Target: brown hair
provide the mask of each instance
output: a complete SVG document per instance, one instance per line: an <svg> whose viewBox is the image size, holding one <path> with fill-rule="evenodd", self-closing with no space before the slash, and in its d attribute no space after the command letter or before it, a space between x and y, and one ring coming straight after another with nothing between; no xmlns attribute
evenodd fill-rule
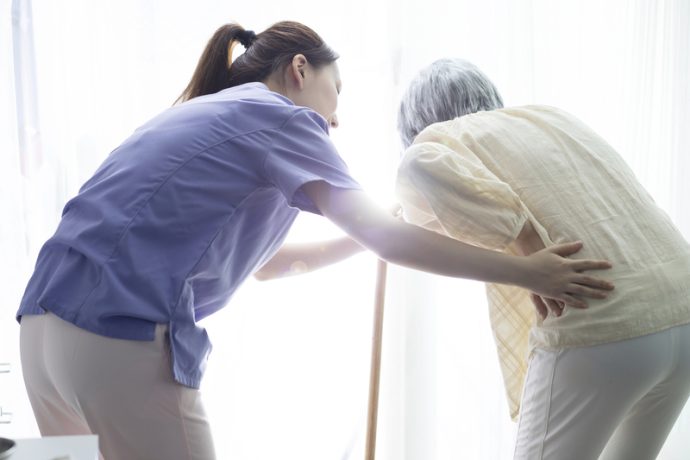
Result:
<svg viewBox="0 0 690 460"><path fill-rule="evenodd" d="M214 93L227 88L255 81L262 81L275 71L281 69L290 64L295 55L303 54L309 63L316 68L321 67L337 60L339 56L324 42L318 34L308 27L297 22L283 21L275 24L266 30L256 35L255 39L250 43L245 52L232 62L233 47L248 33L243 27L235 23L226 24L217 29L209 41L200 58L191 80L176 102L183 102L198 96Z"/></svg>

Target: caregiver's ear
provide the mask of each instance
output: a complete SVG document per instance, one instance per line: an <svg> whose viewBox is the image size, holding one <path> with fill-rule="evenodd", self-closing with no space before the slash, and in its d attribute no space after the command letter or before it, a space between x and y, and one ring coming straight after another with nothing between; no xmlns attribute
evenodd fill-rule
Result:
<svg viewBox="0 0 690 460"><path fill-rule="evenodd" d="M289 77L300 90L303 89L306 71L308 64L306 57L302 54L298 54L293 57L290 65L289 72Z"/></svg>

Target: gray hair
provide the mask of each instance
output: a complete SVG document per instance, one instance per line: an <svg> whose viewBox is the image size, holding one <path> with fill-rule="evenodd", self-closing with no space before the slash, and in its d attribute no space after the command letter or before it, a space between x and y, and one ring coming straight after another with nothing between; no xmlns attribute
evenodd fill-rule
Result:
<svg viewBox="0 0 690 460"><path fill-rule="evenodd" d="M447 121L468 114L484 110L491 110L503 107L503 101L495 86L482 71L470 62L460 59L439 59L421 71L410 84L401 101L398 116L398 128L403 145L406 149L421 131L433 123Z"/></svg>

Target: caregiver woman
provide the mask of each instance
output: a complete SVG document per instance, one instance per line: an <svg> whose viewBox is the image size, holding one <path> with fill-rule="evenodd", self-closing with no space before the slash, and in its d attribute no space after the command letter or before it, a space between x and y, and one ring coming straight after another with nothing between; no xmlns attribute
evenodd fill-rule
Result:
<svg viewBox="0 0 690 460"><path fill-rule="evenodd" d="M257 35L233 23L219 28L210 40L180 103L145 123L116 149L66 205L56 232L43 246L16 317L21 321L21 356L26 387L42 435L98 434L101 454L107 459L214 459L212 438L198 389L211 346L205 330L195 323L223 307L240 284L276 253L300 209L321 214L334 222L360 244L393 263L443 275L519 285L537 293L584 308L580 295L601 299L611 285L580 272L610 267L605 261L563 259L581 249L578 243L559 245L527 257L515 257L473 247L401 222L371 203L347 169L328 136L329 126L337 127L336 110L340 82L335 54L313 30L295 22L281 22ZM230 65L233 48L239 41L247 50Z"/></svg>

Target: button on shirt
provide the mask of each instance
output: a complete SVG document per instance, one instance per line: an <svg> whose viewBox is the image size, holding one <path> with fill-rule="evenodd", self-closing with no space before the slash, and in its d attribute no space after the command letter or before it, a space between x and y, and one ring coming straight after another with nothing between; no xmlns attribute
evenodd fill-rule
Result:
<svg viewBox="0 0 690 460"><path fill-rule="evenodd" d="M300 107L260 83L249 83L211 95L199 97L164 111L139 129L107 158L94 175L66 205L57 231L42 248L16 317L51 312L80 327L101 335L122 339L153 340L156 323L168 324L175 380L187 386L198 388L211 346L207 333L195 323L223 307L240 284L279 249L299 210L319 212L299 188L307 182L324 181L338 188L359 189L329 138L327 120L309 109Z"/></svg>
<svg viewBox="0 0 690 460"><path fill-rule="evenodd" d="M690 247L665 213L657 206L619 154L592 130L570 114L552 107L528 106L480 112L428 126L407 151L399 168L397 190L406 218L412 222L471 244L495 250L514 252L512 244L528 219L546 246L582 239L585 247L573 257L611 260L613 268L597 275L613 280L616 287L605 300L589 299L589 309L566 308L562 317L549 316L543 321L536 315L527 291L519 287L493 284L487 286L490 318L508 396L511 415L516 418L530 351L536 347L548 349L588 346L632 338L690 322Z"/></svg>

